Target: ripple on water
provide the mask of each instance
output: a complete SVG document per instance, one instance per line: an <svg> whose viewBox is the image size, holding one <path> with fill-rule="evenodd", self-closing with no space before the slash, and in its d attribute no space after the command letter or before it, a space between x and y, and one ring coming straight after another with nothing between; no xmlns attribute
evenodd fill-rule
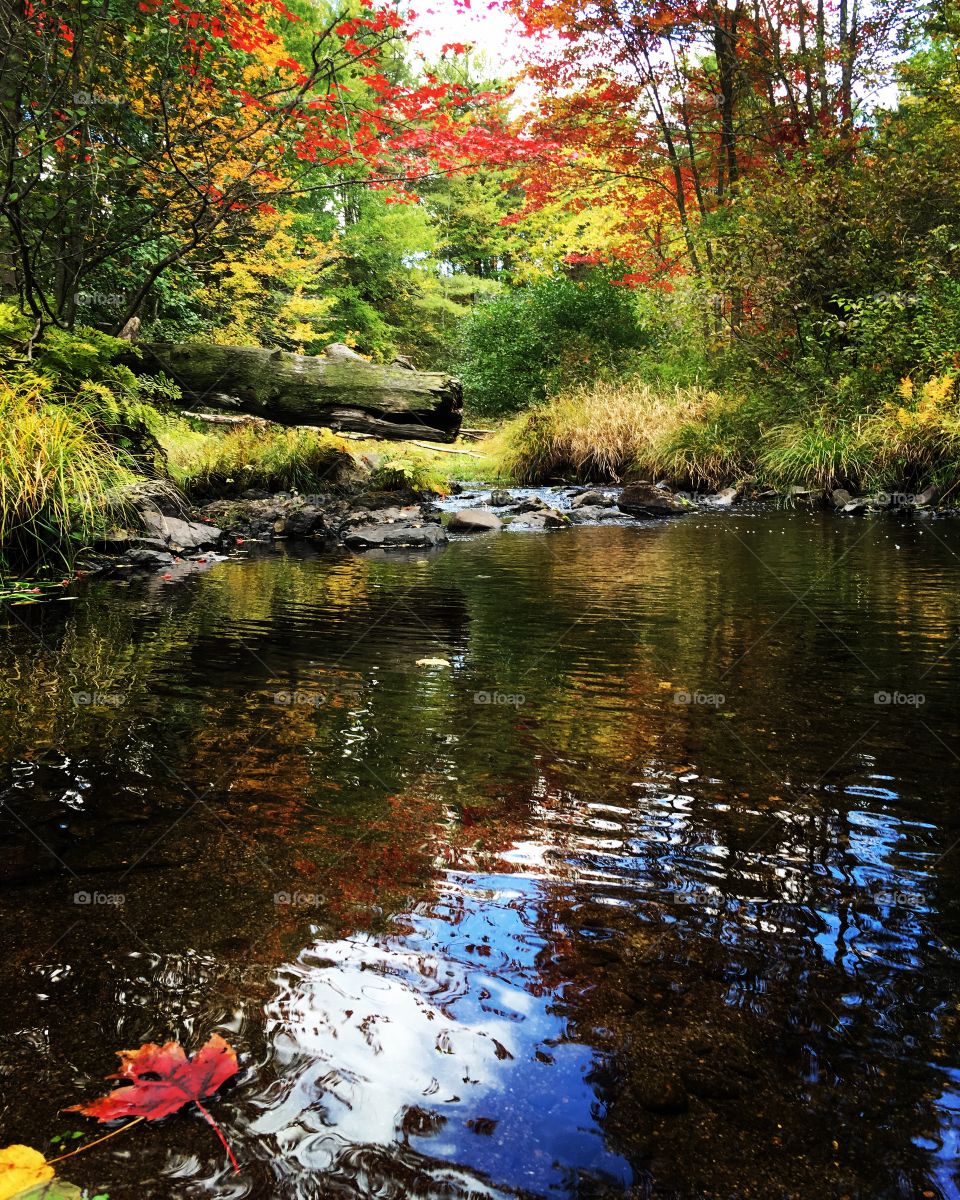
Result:
<svg viewBox="0 0 960 1200"><path fill-rule="evenodd" d="M762 513L461 542L421 559L282 553L221 565L178 586L93 584L74 606L50 606L0 635L0 736L10 768L0 779L0 912L9 945L0 961L0 1070L5 1136L41 1146L64 1127L59 1108L95 1093L117 1047L174 1036L192 1047L218 1028L238 1046L244 1069L215 1102L244 1167L235 1178L205 1124L185 1116L73 1161L73 1179L116 1200L515 1196L856 1197L956 1196L958 1167L958 768L960 743L950 631L958 626L953 526L940 522L945 542L921 546L905 526L894 555L883 523L838 522L822 515ZM876 702L877 693L924 693L922 706ZM123 905L75 904L79 892L123 895ZM104 707L76 699L101 691L121 699Z"/></svg>

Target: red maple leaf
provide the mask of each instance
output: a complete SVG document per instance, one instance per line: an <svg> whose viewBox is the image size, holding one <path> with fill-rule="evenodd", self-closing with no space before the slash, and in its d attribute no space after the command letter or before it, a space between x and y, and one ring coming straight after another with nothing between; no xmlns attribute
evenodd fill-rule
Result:
<svg viewBox="0 0 960 1200"><path fill-rule="evenodd" d="M239 1169L233 1154L220 1129L201 1101L212 1094L239 1069L235 1050L218 1034L213 1034L205 1045L189 1059L180 1043L168 1042L162 1046L148 1042L137 1049L117 1052L121 1062L120 1071L105 1078L121 1080L121 1085L105 1095L85 1104L72 1106L65 1111L76 1111L103 1122L128 1118L153 1121L171 1115L188 1103L194 1103L214 1129L226 1149L234 1168Z"/></svg>

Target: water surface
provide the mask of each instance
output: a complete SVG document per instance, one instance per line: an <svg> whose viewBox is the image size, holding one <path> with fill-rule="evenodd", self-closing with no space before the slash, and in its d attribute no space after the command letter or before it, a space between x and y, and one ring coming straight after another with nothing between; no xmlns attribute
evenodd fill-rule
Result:
<svg viewBox="0 0 960 1200"><path fill-rule="evenodd" d="M457 541L434 555L355 556L293 548L204 567L186 578L91 582L73 602L6 609L0 629L0 844L2 1137L45 1148L54 1135L86 1127L59 1109L99 1093L117 1049L172 1037L193 1048L218 1030L238 1048L243 1072L212 1103L243 1166L237 1177L198 1114L131 1131L63 1167L68 1179L111 1198L530 1197L951 1197L960 1195L958 652L960 531L948 521L839 520L822 514L754 513Z"/></svg>

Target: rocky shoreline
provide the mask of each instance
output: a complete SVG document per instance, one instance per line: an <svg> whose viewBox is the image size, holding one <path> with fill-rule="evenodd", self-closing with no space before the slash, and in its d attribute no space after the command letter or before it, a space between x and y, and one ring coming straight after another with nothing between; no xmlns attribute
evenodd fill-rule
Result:
<svg viewBox="0 0 960 1200"><path fill-rule="evenodd" d="M467 491L455 482L448 497L412 491L363 491L317 495L248 491L238 497L219 499L194 507L168 483L142 483L125 500L128 527L115 530L96 546L87 568L125 573L131 570L170 571L182 563L215 560L241 546L271 545L281 541L309 541L327 548L341 547L356 552L436 549L454 538L501 532L553 531L577 525L622 524L728 510L737 505L750 508L778 503L826 507L845 515L898 510L929 517L935 515L933 492L907 496L853 497L841 489L827 496L796 488L784 496L753 490L748 485L702 496L672 490L660 484L641 482L615 487L560 485L537 489L521 488Z"/></svg>

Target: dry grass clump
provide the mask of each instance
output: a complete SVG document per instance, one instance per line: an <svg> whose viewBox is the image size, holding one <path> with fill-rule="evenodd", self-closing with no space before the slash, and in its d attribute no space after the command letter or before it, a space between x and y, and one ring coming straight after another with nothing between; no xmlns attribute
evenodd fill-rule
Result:
<svg viewBox="0 0 960 1200"><path fill-rule="evenodd" d="M504 465L519 483L538 483L557 478L585 482L617 482L633 474L661 474L668 467L673 438L686 427L700 427L709 413L721 405L718 395L699 387L664 389L634 381L617 384L604 382L565 393L534 408L512 421L506 428Z"/></svg>

